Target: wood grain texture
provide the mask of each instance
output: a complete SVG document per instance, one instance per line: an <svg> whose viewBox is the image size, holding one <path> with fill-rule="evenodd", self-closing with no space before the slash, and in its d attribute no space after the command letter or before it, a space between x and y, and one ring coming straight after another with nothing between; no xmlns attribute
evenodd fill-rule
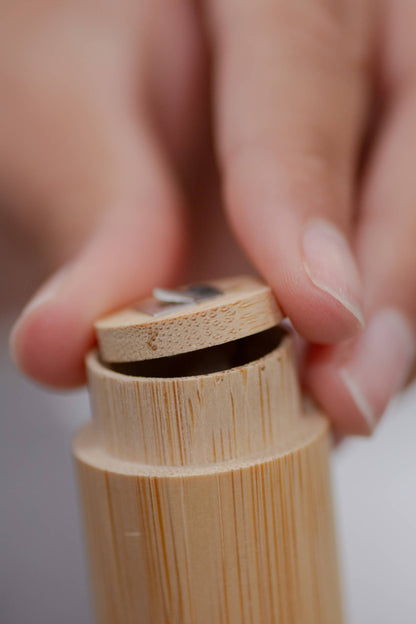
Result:
<svg viewBox="0 0 416 624"><path fill-rule="evenodd" d="M301 418L300 397L291 340L288 335L283 341L280 348L265 356L260 363L254 362L242 367L210 374L179 378L138 378L115 373L99 362L96 352L89 353L87 366L92 405L97 432L106 451L112 456L147 464L178 465L206 464L258 455L275 446L296 427L296 422Z"/></svg>
<svg viewBox="0 0 416 624"><path fill-rule="evenodd" d="M107 362L124 362L151 359L179 354L220 344L260 332L274 326L281 321L283 317L269 286L252 277L243 276L209 281L225 293L221 296L199 303L194 306L158 317L152 317L133 307L128 308L99 320L95 324L101 358Z"/></svg>
<svg viewBox="0 0 416 624"><path fill-rule="evenodd" d="M334 533L331 514L325 427L321 419L305 441L284 454L241 465L223 466L223 470L193 472L179 469L167 476L166 471L147 471L143 474L125 474L120 462L96 464L84 449L77 452L79 475L91 559L93 586L98 622L105 624L325 624L341 623L341 617Z"/></svg>
<svg viewBox="0 0 416 624"><path fill-rule="evenodd" d="M99 363L96 354L89 355L88 362L94 421L75 440L74 449L77 465L98 624L341 624L342 620L328 466L327 421L315 413L306 414L302 408L290 341L286 339L275 351L245 366L208 375L177 379L154 379L131 377L114 373Z"/></svg>

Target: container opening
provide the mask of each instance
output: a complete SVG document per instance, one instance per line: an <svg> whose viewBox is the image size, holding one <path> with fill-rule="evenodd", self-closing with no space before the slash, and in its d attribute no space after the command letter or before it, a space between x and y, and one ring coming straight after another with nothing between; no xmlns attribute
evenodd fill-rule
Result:
<svg viewBox="0 0 416 624"><path fill-rule="evenodd" d="M286 334L285 330L280 327L274 327L259 333L238 339L227 343L173 356L135 362L104 364L115 372L128 376L161 378L184 377L214 373L245 365L266 355L279 346Z"/></svg>

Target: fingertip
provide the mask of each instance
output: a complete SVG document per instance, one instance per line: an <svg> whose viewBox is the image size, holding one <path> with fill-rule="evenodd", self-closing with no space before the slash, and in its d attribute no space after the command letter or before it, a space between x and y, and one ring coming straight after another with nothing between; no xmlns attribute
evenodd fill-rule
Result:
<svg viewBox="0 0 416 624"><path fill-rule="evenodd" d="M352 316L358 326L363 327L364 323L362 308L362 300L363 296L361 280L357 264L345 234L328 219L320 218L308 218L302 226L301 245L301 255L303 267L312 285L330 297L336 305L341 306L344 312Z"/></svg>
<svg viewBox="0 0 416 624"><path fill-rule="evenodd" d="M240 198L240 204L235 199L230 213L232 226L255 265L272 288L280 305L298 333L310 342L320 344L334 344L354 336L364 327L362 308L362 288L359 272L352 252L345 235L327 219L305 215L306 209L296 205L290 210L277 204L260 211L254 210L255 202L248 191L246 198Z"/></svg>
<svg viewBox="0 0 416 624"><path fill-rule="evenodd" d="M357 316L338 301L326 293L317 292L303 280L297 283L296 288L287 293L283 293L280 287L277 297L295 329L304 338L313 344L330 345L335 344L355 336L363 329L363 321L361 316Z"/></svg>
<svg viewBox="0 0 416 624"><path fill-rule="evenodd" d="M85 381L84 353L93 346L94 339L92 330L82 329L74 315L68 310L57 302L47 302L32 312L26 313L18 320L12 330L10 337L10 353L15 364L22 373L43 385L62 389L71 388L82 385Z"/></svg>
<svg viewBox="0 0 416 624"><path fill-rule="evenodd" d="M271 276L279 299L297 331L309 341L318 344L334 344L354 336L365 326L362 310L362 288L359 272L352 252L344 234L327 219L319 218L310 218L303 221L299 215L286 220L285 235L279 234L279 248L276 252L279 262L271 265L276 268Z"/></svg>
<svg viewBox="0 0 416 624"><path fill-rule="evenodd" d="M358 388L354 383L343 375L343 370L336 347L324 346L320 347L315 346L310 349L306 359L303 376L304 386L313 396L330 420L334 428L338 434L349 435L370 436L373 432L376 424Z"/></svg>

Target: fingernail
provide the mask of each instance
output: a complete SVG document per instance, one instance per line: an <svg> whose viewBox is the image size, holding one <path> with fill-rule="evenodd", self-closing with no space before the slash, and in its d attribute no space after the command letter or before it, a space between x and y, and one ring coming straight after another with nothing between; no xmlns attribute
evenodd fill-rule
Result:
<svg viewBox="0 0 416 624"><path fill-rule="evenodd" d="M390 400L403 386L412 368L416 353L416 340L415 335L410 324L402 314L396 310L388 308L377 313L357 340L352 351L352 355L348 362L340 369L339 373L351 397L366 423L370 432L374 429Z"/></svg>
<svg viewBox="0 0 416 624"><path fill-rule="evenodd" d="M356 319L361 327L365 326L360 303L361 291L361 284L357 266L346 238L335 226L325 220L317 219L307 223L303 236L304 267L313 284L330 295L343 305Z"/></svg>
<svg viewBox="0 0 416 624"><path fill-rule="evenodd" d="M10 334L9 344L12 357L16 362L16 353L15 344L16 336L24 320L38 308L55 298L59 291L66 275L70 267L69 263L59 270L41 287L24 308L14 324Z"/></svg>

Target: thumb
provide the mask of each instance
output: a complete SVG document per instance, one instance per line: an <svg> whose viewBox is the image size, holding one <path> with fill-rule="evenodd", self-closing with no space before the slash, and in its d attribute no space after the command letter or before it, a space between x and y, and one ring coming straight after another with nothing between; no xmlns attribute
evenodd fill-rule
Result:
<svg viewBox="0 0 416 624"><path fill-rule="evenodd" d="M94 231L75 258L49 279L28 304L13 328L10 341L12 357L23 372L39 382L56 387L71 387L85 382L84 355L94 342L92 324L96 318L145 294L156 284L167 284L178 272L185 245L185 230L182 203L170 172L154 137L143 129L134 142L128 141L114 160L122 165L99 179L103 192L95 194L105 202L104 210ZM59 193L48 199L59 208Z"/></svg>

